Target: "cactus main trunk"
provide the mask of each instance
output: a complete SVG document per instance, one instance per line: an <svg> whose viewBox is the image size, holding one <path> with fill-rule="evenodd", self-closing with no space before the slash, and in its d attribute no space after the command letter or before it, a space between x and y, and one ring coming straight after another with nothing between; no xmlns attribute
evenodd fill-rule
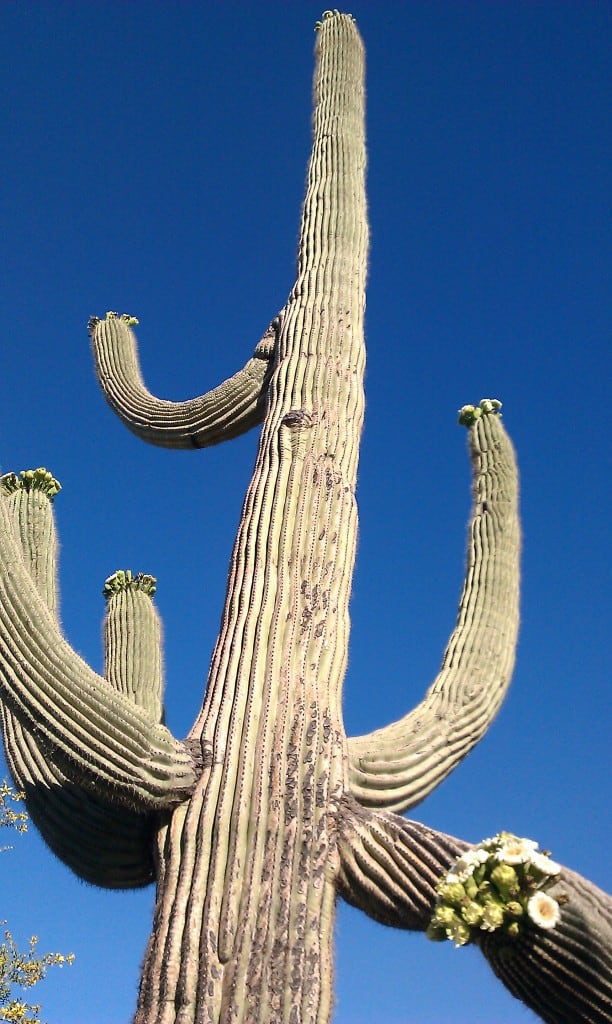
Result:
<svg viewBox="0 0 612 1024"><path fill-rule="evenodd" d="M277 345L263 430L233 554L222 628L215 650L205 702L190 737L200 742L205 770L189 803L178 808L160 835L160 874L154 931L147 955L136 1021L140 1024L211 1022L324 1022L330 1018L336 863L334 824L339 802L348 781L346 743L341 717L341 687L347 659L349 596L358 526L354 493L363 408L363 322L368 234L364 185L363 48L351 17L337 16L325 22L318 36L313 145L302 222L296 284L277 322Z"/></svg>
<svg viewBox="0 0 612 1024"><path fill-rule="evenodd" d="M263 419L259 449L232 557L225 608L202 707L186 742L180 744L162 724L160 625L150 601L154 579L120 570L106 580L105 679L93 674L62 638L55 615L54 528L49 506L33 492L40 487L50 499L58 486L47 471L38 470L0 480L0 718L12 771L48 844L78 874L97 884L120 888L146 884L155 872L158 886L154 927L144 965L135 1024L327 1024L331 1016L333 918L337 893L383 923L406 928L476 943L506 986L550 1024L609 1022L612 900L569 871L555 870L555 921L539 922L517 891L510 902L472 867L468 907L446 876L471 860L464 843L379 808L407 810L439 784L485 733L510 682L518 627L519 554L518 477L513 450L499 417L499 401L488 399L462 408L459 421L468 427L474 487L465 579L457 620L438 676L417 708L398 722L347 742L341 717L341 690L347 657L350 591L357 531L355 486L363 407L363 321L368 237L365 197L363 48L352 18L329 10L318 25L313 145L301 228L296 285L241 372L199 398L175 404L152 396L141 377L131 315L91 318L90 329L100 382L110 404L130 428L151 443L172 447L204 447L237 435ZM521 881L532 893L539 867Z"/></svg>

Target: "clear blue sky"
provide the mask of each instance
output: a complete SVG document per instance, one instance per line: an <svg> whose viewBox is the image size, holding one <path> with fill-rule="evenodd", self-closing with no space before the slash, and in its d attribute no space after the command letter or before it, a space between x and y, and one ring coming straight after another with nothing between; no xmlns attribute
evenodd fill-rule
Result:
<svg viewBox="0 0 612 1024"><path fill-rule="evenodd" d="M361 520L345 709L348 733L367 731L414 707L437 672L461 588L469 483L464 434L456 424L457 407L485 396L499 397L521 461L524 534L522 629L514 684L503 710L481 745L413 816L474 842L503 828L537 839L556 857L605 887L610 884L609 766L609 507L610 310L606 287L610 167L606 163L611 8L606 2L494 2L352 3L368 53L369 202L372 238L367 317L367 413L359 481ZM300 209L309 149L313 26L322 9L310 3L6 2L2 5L0 79L4 103L0 459L3 471L47 465L65 485L56 503L61 541L62 622L72 644L98 669L101 665L102 580L119 566L156 574L166 639L168 722L175 734L185 735L199 706L221 611L229 553L257 442L256 433L213 451L177 454L146 447L116 422L96 388L86 333L87 317L113 309L137 314L144 373L152 390L171 399L201 393L241 366L292 286ZM78 954L74 968L51 974L39 992L48 1024L128 1024L149 924L153 893L105 893L74 880L31 833L1 858L0 913L22 939L36 930L42 946ZM423 937L384 929L348 908L339 908L336 1024L522 1024L534 1018L494 980L476 951L429 944Z"/></svg>

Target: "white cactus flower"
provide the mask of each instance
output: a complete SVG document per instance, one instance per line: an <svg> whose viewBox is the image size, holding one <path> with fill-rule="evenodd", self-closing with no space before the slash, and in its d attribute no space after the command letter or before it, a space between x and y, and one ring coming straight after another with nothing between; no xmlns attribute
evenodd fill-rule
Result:
<svg viewBox="0 0 612 1024"><path fill-rule="evenodd" d="M560 908L557 901L539 889L528 901L527 906L527 911L530 918L538 927L549 930L555 927L560 918Z"/></svg>
<svg viewBox="0 0 612 1024"><path fill-rule="evenodd" d="M532 861L534 855L537 851L538 847L538 843L533 840L509 836L504 842L495 855L497 860L509 864L518 864Z"/></svg>
<svg viewBox="0 0 612 1024"><path fill-rule="evenodd" d="M550 876L555 876L559 874L561 870L561 865L551 859L543 853L534 853L530 858L530 864L543 874Z"/></svg>

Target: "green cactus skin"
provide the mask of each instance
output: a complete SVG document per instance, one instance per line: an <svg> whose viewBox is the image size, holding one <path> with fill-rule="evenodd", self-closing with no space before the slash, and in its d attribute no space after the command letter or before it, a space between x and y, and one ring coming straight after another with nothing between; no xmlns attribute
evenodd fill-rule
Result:
<svg viewBox="0 0 612 1024"><path fill-rule="evenodd" d="M470 418L469 447L473 473L473 501L467 548L467 568L456 625L444 655L442 669L421 703L403 719L365 736L349 739L351 791L364 805L406 811L421 801L448 775L482 737L499 709L511 681L519 620L518 564L520 552L520 531L518 513L518 481L513 448L494 409L479 410L481 416Z"/></svg>
<svg viewBox="0 0 612 1024"><path fill-rule="evenodd" d="M72 782L33 735L21 727L20 720L3 705L0 715L7 762L16 785L25 793L28 810L32 821L53 853L80 878L93 885L110 889L129 889L145 887L156 879L153 855L156 819L153 814L140 813L102 801Z"/></svg>
<svg viewBox="0 0 612 1024"><path fill-rule="evenodd" d="M33 582L52 615L58 620L58 597L56 565L58 548L52 501L62 486L45 470L40 468L34 471L23 471L18 475L11 472L0 477L0 496L11 516L14 531Z"/></svg>
<svg viewBox="0 0 612 1024"><path fill-rule="evenodd" d="M231 563L226 603L203 706L190 735L202 748L205 769L193 795L160 836L161 871L154 932L146 956L136 1018L139 1024L167 1019L253 1022L328 1021L332 1006L332 957L336 859L329 809L337 806L345 785L345 749L340 694L347 656L349 595L357 528L354 491L363 409L363 317L368 237L364 182L366 158L363 125L363 49L352 19L341 16L326 21L317 37L314 136L301 229L296 283L281 314L265 417L252 481L247 493Z"/></svg>
<svg viewBox="0 0 612 1024"><path fill-rule="evenodd" d="M89 327L98 381L110 406L132 432L142 439L157 446L178 449L202 448L239 436L262 421L265 409L265 401L276 337L276 322L272 321L254 351L253 355L242 370L203 396L182 402L173 402L156 398L147 390L141 375L136 338L132 328L139 320L126 314L119 317L116 312L109 312L104 319L90 317Z"/></svg>
<svg viewBox="0 0 612 1024"><path fill-rule="evenodd" d="M560 925L549 931L525 928L517 939L506 939L498 933L478 932L478 946L496 974L512 993L549 1024L606 1024L612 1002L612 907L609 895L565 867L549 893L563 904ZM343 898L384 925L425 932L436 903L436 885L469 844L388 812L368 810L349 796L343 800L338 821L338 844L341 861L338 889Z"/></svg>
<svg viewBox="0 0 612 1024"><path fill-rule="evenodd" d="M202 447L234 436L263 420L257 457L232 556L225 606L203 704L185 744L176 743L137 702L147 701L158 685L148 682L146 665L159 646L156 619L141 621L145 651L123 634L150 599L126 572L106 581L110 615L107 674L119 690L92 676L60 639L8 526L0 535L0 682L5 700L28 736L41 735L65 770L110 806L130 804L144 810L175 800L157 822L155 862L158 866L155 921L143 968L135 1024L328 1024L332 1010L334 904L339 894L380 922L426 932L437 899L436 886L468 844L397 816L391 809L413 806L451 771L485 732L509 683L516 641L519 569L518 484L514 455L493 399L461 409L460 420L467 426L474 483L466 578L458 617L439 675L415 713L368 736L346 740L340 707L349 633L348 604L357 535L355 484L363 408L363 322L368 241L365 194L363 47L352 16L329 10L317 25L313 134L294 288L244 370L204 397L185 403L162 402L147 393L140 376L131 316L112 314L89 323L99 376L108 401L130 429L152 443L175 447ZM502 981L550 1024L605 1024L610 1003L610 901L592 885L564 870L558 882L569 898L554 929L544 934L526 930L510 948L486 935L479 945ZM25 626L40 619L45 642L33 645ZM87 767L78 761L75 745L87 750ZM192 751L201 772L193 789ZM45 666L44 650L54 651L52 667Z"/></svg>
<svg viewBox="0 0 612 1024"><path fill-rule="evenodd" d="M8 766L18 789L26 794L28 810L32 820L53 852L81 878L93 884L109 888L134 888L150 884L155 878L153 858L154 815L136 812L124 807L103 803L93 794L70 781L36 732L29 732L6 704L0 704L0 720ZM33 582L52 614L57 620L57 544L52 499L59 489L43 478L41 486L29 486L33 476L21 473L20 478L12 473L0 479L0 487ZM159 696L162 689L159 626L156 636L158 672L154 683L160 722ZM143 641L138 622L134 623L132 615L129 622L134 646L142 650ZM146 625L152 613L145 608ZM142 593L145 602L151 606L150 598ZM154 714L154 703L149 701L149 710ZM121 623L117 622L114 632L120 632ZM106 661L112 660L106 651Z"/></svg>
<svg viewBox="0 0 612 1024"><path fill-rule="evenodd" d="M116 690L147 711L156 722L163 721L163 671L161 622L152 601L156 586L155 577L139 574L133 577L128 569L127 573L119 571L105 582L106 612L104 625L105 677Z"/></svg>
<svg viewBox="0 0 612 1024"><path fill-rule="evenodd" d="M22 545L13 532L11 512L4 499L0 503L0 657L3 700L25 728L27 723L71 782L100 794L104 791L112 802L141 811L170 806L185 798L196 780L193 759L188 749L145 712L106 684L74 653L63 638L56 619L25 564Z"/></svg>

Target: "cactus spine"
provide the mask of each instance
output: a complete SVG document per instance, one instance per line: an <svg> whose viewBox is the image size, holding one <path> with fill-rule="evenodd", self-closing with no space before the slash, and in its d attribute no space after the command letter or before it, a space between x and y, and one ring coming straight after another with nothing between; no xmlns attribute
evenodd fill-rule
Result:
<svg viewBox="0 0 612 1024"><path fill-rule="evenodd" d="M331 1017L334 907L338 894L387 924L426 932L436 905L438 884L459 857L469 855L468 844L393 814L415 805L451 771L485 732L510 682L518 624L519 535L517 466L494 399L461 409L461 421L468 427L474 491L465 582L458 617L439 675L414 713L368 736L346 739L340 702L349 634L348 604L357 536L355 485L363 408L363 324L368 238L365 193L363 46L352 17L332 11L317 24L313 142L302 218L295 285L242 371L215 389L189 402L171 403L153 397L142 382L133 327L136 318L112 313L89 324L100 384L109 403L131 430L151 443L172 447L205 447L263 423L254 472L247 494L231 561L225 606L203 704L185 742L176 741L162 724L160 624L151 604L153 579L119 571L106 580L105 678L95 676L69 648L59 633L52 590L54 527L35 528L25 514L34 493L11 480L0 506L0 674L5 742L15 779L36 810L36 820L52 848L83 877L111 887L144 884L156 872L157 896L154 925L142 974L135 1024L326 1024ZM553 931L526 928L517 941L486 934L478 943L503 981L549 1022L604 1021L610 993L602 969L610 948L610 906L594 887L564 870L557 883L569 898ZM96 858L96 828L113 825ZM9 509L10 496L20 491L20 510Z"/></svg>

